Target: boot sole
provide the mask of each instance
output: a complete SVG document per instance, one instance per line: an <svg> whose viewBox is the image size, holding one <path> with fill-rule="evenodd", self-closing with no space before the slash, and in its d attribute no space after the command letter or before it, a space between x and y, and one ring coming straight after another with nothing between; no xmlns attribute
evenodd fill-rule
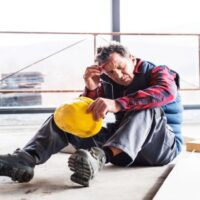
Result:
<svg viewBox="0 0 200 200"><path fill-rule="evenodd" d="M25 182L29 182L33 177L34 173L33 169L30 167L24 167L24 166L19 164L15 166L13 166L10 164L2 160L0 160L0 176L5 176L10 177L13 181L17 181L21 183Z"/></svg>
<svg viewBox="0 0 200 200"><path fill-rule="evenodd" d="M74 172L75 173L71 175L71 179L72 181L81 185L88 188L90 180L93 178L93 170L90 163L87 158L88 157L86 152L79 150L79 152L71 155L68 161L68 165L70 169L70 170Z"/></svg>

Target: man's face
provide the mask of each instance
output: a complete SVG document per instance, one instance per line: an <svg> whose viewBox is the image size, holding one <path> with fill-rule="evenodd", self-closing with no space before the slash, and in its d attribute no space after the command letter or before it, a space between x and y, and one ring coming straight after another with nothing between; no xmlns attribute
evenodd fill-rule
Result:
<svg viewBox="0 0 200 200"><path fill-rule="evenodd" d="M120 54L116 53L112 53L110 56L109 60L103 67L103 72L108 76L115 82L121 85L128 86L132 81L134 77L133 71L134 69L134 63L131 57L122 57Z"/></svg>

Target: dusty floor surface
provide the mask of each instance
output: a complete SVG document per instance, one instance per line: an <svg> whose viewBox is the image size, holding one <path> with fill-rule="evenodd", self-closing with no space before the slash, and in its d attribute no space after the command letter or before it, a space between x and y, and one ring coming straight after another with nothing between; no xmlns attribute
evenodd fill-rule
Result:
<svg viewBox="0 0 200 200"><path fill-rule="evenodd" d="M58 153L50 158L45 164L37 166L35 169L35 175L31 182L21 184L13 182L8 177L0 177L0 200L39 200L44 199L53 200L57 199L62 200L66 199L75 200L99 200L101 199L108 200L112 199L117 200L139 200L144 199L148 200L152 199L154 195L172 168L172 164L161 167L149 167L121 168L110 165L106 166L101 173L99 173L91 183L90 187L84 188L70 181L70 177L71 173L67 166L67 160L69 155L64 153ZM22 115L0 115L0 154L11 153L18 147L23 147L26 142L33 136L42 123L48 116L49 114L37 115L39 114L29 115L26 114ZM199 137L197 133L200 127L200 123L197 121L190 121L191 115L187 117L183 128L183 132L187 136Z"/></svg>

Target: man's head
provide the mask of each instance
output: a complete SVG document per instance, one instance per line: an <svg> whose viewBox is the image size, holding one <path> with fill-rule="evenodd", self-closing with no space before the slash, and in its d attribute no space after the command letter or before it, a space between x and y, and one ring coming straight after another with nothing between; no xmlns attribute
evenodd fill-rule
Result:
<svg viewBox="0 0 200 200"><path fill-rule="evenodd" d="M129 85L132 81L134 76L133 72L135 65L135 61L129 52L124 46L119 43L115 42L110 44L106 46L100 47L97 49L97 53L96 58L95 60L100 67L102 67L103 72L112 79L112 80L121 85L125 85L125 86Z"/></svg>

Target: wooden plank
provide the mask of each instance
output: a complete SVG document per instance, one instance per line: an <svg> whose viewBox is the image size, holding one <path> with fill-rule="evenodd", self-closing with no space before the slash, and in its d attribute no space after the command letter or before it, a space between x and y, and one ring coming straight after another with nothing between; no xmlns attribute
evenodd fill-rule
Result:
<svg viewBox="0 0 200 200"><path fill-rule="evenodd" d="M187 200L189 199L194 200L199 200L200 198L200 191L199 187L200 175L200 154L198 153L188 153L190 154L186 156L182 156L177 162L177 163L157 193L154 197L153 200L178 200L176 199Z"/></svg>
<svg viewBox="0 0 200 200"><path fill-rule="evenodd" d="M196 151L194 152L200 152L200 140L193 140L195 141L190 141L186 142L186 150L190 152Z"/></svg>

